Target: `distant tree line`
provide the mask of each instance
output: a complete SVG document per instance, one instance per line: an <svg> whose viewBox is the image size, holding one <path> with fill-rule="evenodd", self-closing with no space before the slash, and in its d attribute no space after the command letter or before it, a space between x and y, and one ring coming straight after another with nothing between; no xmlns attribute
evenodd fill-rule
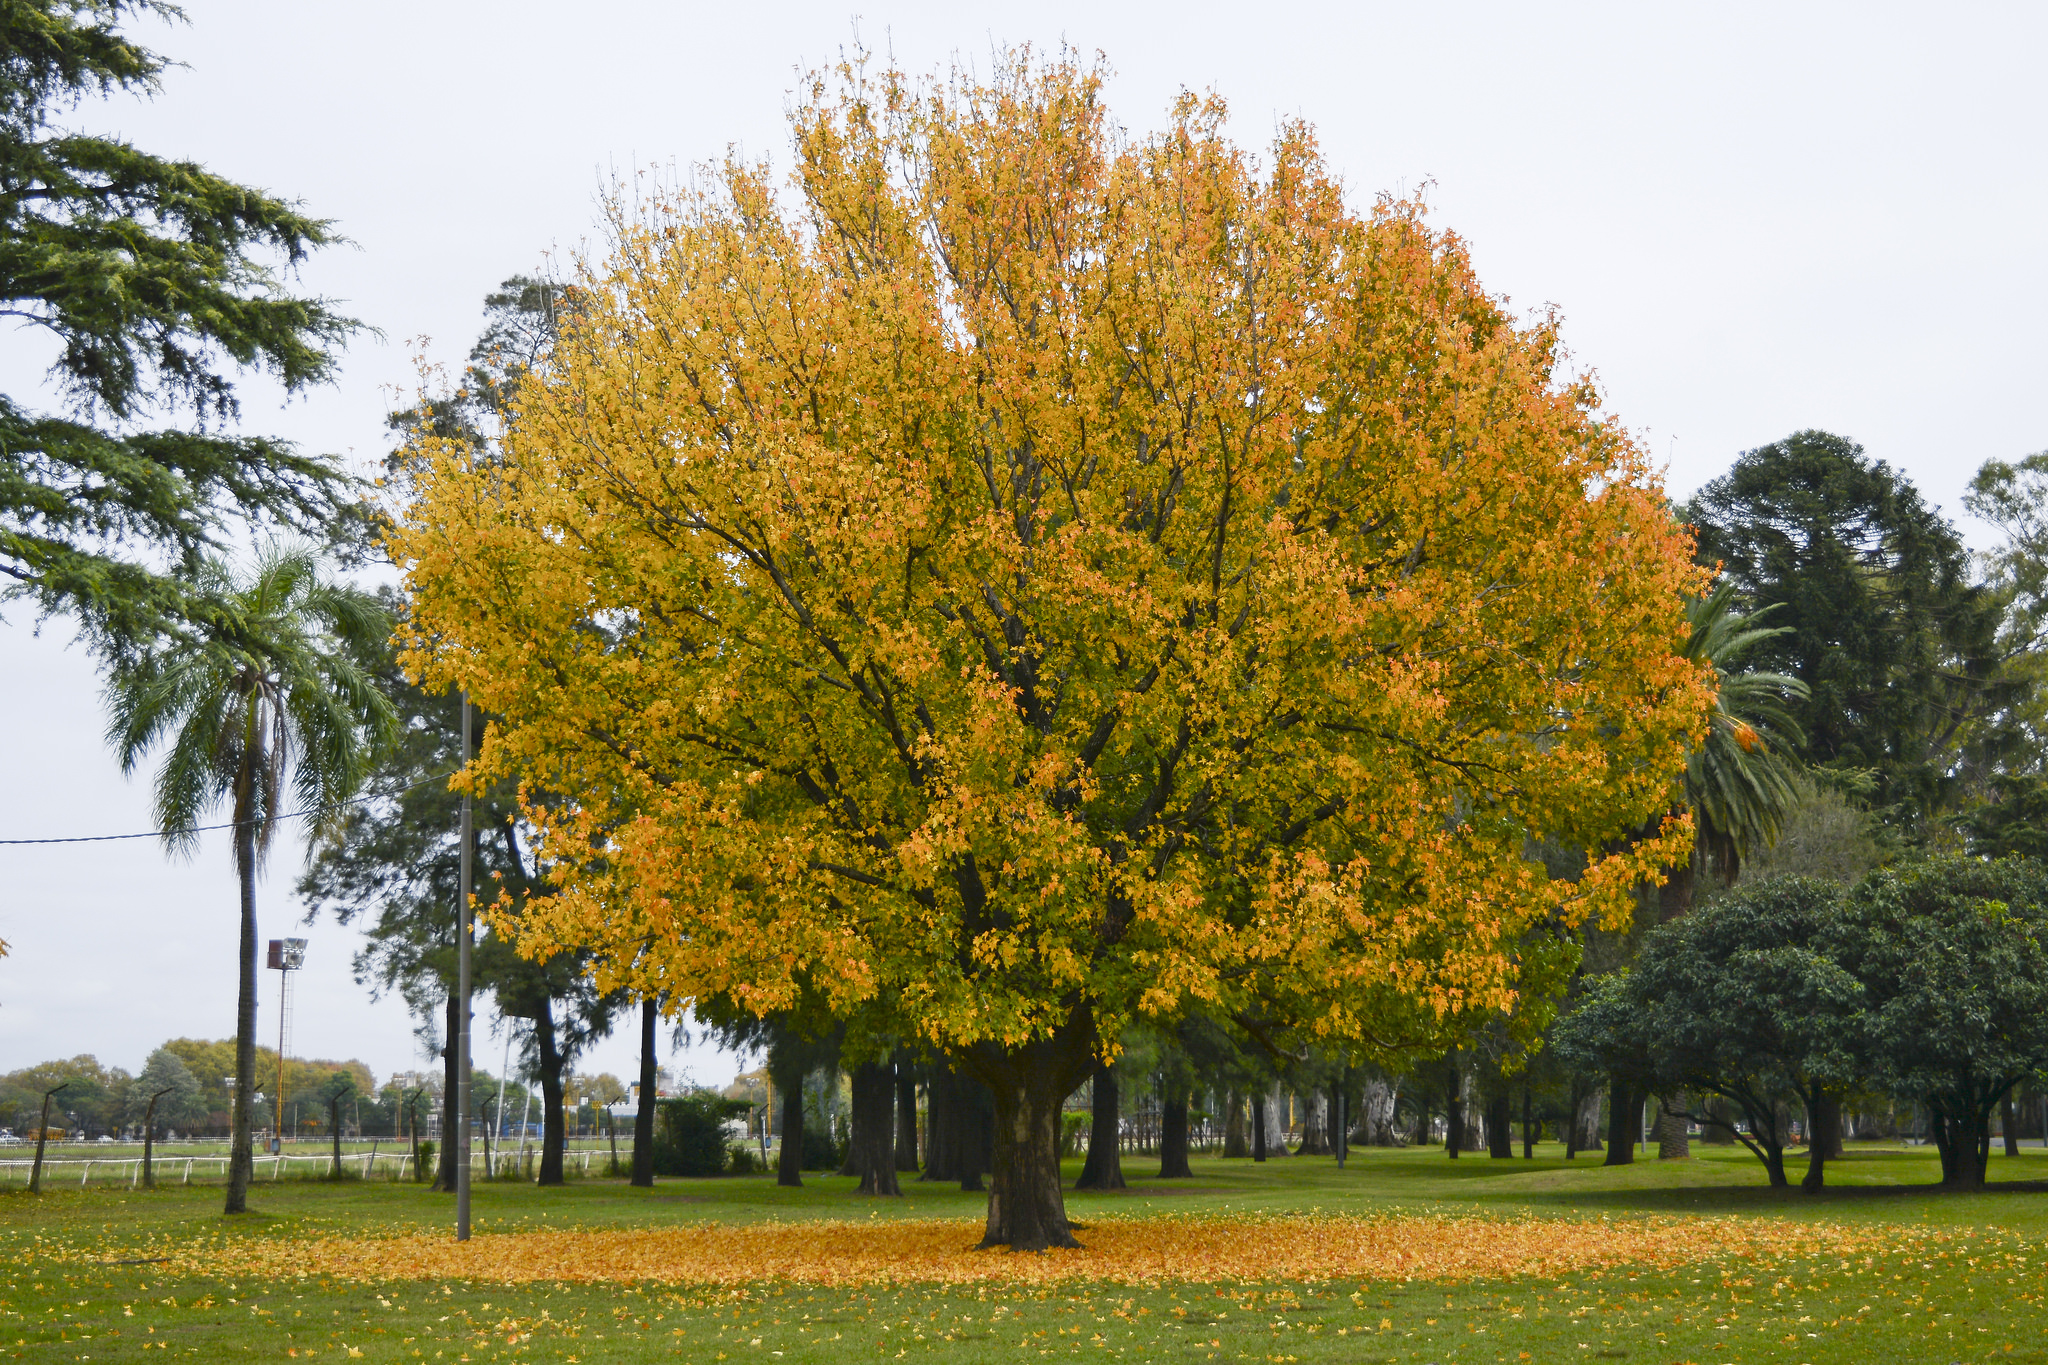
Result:
<svg viewBox="0 0 2048 1365"><path fill-rule="evenodd" d="M41 1063L0 1076L0 1125L22 1135L38 1123L43 1093L62 1085L51 1113L51 1126L83 1139L140 1137L144 1118L153 1114L157 1136L220 1137L229 1133L233 1093L226 1083L235 1060L234 1040L173 1039L152 1052L138 1074L103 1065L91 1055ZM287 1137L299 1138L334 1136L357 1137L400 1137L437 1131L443 1077L436 1071L377 1080L363 1061L293 1057L285 1061L283 1113ZM542 1125L539 1090L476 1067L471 1081L475 1122L505 1133ZM585 1135L603 1130L603 1109L626 1098L625 1086L608 1073L567 1077L568 1110L563 1125ZM255 1120L258 1127L276 1132L278 1067L274 1049L258 1048Z"/></svg>

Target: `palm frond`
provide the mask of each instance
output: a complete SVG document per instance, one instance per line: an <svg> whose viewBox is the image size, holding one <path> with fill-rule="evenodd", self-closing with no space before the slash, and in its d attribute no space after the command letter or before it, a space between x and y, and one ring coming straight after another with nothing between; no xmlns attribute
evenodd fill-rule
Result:
<svg viewBox="0 0 2048 1365"><path fill-rule="evenodd" d="M310 545L264 545L244 575L213 559L197 564L193 579L225 607L215 630L200 641L181 640L125 666L108 683L108 739L130 773L150 751L164 750L155 782L155 812L165 840L175 850L190 851L205 814L229 799L235 822L248 822L252 839L235 841L238 861L247 847L260 864L273 842L278 822L293 806L331 811L354 795L395 728L394 713L364 663L389 633L389 621L366 593L324 580L321 554Z"/></svg>
<svg viewBox="0 0 2048 1365"><path fill-rule="evenodd" d="M1759 626L1764 611L1745 617L1737 615L1734 584L1724 581L1687 607L1691 628L1686 657L1715 669L1717 686L1715 707L1706 737L1688 758L1684 798L1697 814L1700 843L1718 856L1730 876L1750 851L1774 844L1786 817L1799 801L1797 748L1804 740L1791 708L1808 693L1802 680L1780 673L1740 669L1760 644L1788 633L1790 628Z"/></svg>

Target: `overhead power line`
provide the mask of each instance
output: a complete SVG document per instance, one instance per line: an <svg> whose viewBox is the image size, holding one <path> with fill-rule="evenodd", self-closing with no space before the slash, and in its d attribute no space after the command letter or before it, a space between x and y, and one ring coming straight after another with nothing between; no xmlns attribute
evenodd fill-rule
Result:
<svg viewBox="0 0 2048 1365"><path fill-rule="evenodd" d="M452 777L456 769L429 776L394 790L370 793L327 806L306 808L274 817L281 821L338 810L349 806L396 796L425 785ZM137 833L21 839L0 839L0 846L47 845L159 838L166 837L164 830ZM208 832L233 829L245 824L261 823L252 819L197 827L176 833L182 834Z"/></svg>

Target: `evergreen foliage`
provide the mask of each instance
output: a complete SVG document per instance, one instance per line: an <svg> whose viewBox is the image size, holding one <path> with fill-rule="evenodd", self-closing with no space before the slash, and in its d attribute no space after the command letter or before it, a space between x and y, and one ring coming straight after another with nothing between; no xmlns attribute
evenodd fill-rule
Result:
<svg viewBox="0 0 2048 1365"><path fill-rule="evenodd" d="M291 393L333 377L336 348L357 327L328 301L295 295L284 280L313 251L338 240L330 224L277 197L214 175L198 164L162 159L121 141L69 131L54 120L90 96L155 93L167 61L120 34L121 21L141 15L182 18L178 8L150 0L11 0L0 8L0 309L49 335L58 347L51 374L70 402L65 416L36 412L16 396L0 395L0 572L44 613L71 612L101 652L119 658L167 633L231 631L236 607L193 569L240 515L312 533L344 513L354 482L328 457L304 455L282 442L212 430L238 417L234 372L260 369ZM194 418L191 428L145 429L147 419L181 414Z"/></svg>
<svg viewBox="0 0 2048 1365"><path fill-rule="evenodd" d="M1788 632L1757 645L1755 666L1793 675L1808 688L1791 709L1811 763L1875 772L1877 801L1902 828L1923 833L1925 819L1955 808L1967 794L1964 760L1986 761L2012 742L1999 723L2030 686L2002 667L2000 598L1971 579L1969 555L1954 528L1923 501L1904 475L1842 437L1810 429L1741 455L1728 473L1704 486L1690 507L1702 563L1721 563L1748 613L1770 612L1769 623Z"/></svg>
<svg viewBox="0 0 2048 1365"><path fill-rule="evenodd" d="M2022 1081L2048 1067L2048 866L2025 859L1982 860L1949 856L1871 875L1849 894L1836 956L1867 993L1851 1044L1863 1050L1873 1082L1926 1108L1941 1155L1945 1183L1965 1190L1983 1185L1989 1156L1991 1115Z"/></svg>

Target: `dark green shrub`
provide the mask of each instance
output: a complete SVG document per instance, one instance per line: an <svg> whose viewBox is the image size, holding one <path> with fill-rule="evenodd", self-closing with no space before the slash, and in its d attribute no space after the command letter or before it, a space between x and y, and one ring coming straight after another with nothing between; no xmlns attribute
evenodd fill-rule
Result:
<svg viewBox="0 0 2048 1365"><path fill-rule="evenodd" d="M802 1147L802 1165L804 1170L837 1171L844 1164L845 1152L843 1144L836 1142L830 1134L807 1121L804 1129Z"/></svg>
<svg viewBox="0 0 2048 1365"><path fill-rule="evenodd" d="M749 1145L741 1144L730 1149L728 1168L729 1173L735 1175L751 1175L760 1167L755 1150Z"/></svg>
<svg viewBox="0 0 2048 1365"><path fill-rule="evenodd" d="M423 1140L418 1145L419 1156L413 1171L413 1180L424 1181L430 1178L435 1169L435 1160L437 1149L436 1143L432 1140Z"/></svg>
<svg viewBox="0 0 2048 1365"><path fill-rule="evenodd" d="M661 1176L711 1176L723 1173L727 1163L726 1120L747 1111L748 1105L742 1101L728 1100L705 1088L658 1101L654 1151L654 1172Z"/></svg>

